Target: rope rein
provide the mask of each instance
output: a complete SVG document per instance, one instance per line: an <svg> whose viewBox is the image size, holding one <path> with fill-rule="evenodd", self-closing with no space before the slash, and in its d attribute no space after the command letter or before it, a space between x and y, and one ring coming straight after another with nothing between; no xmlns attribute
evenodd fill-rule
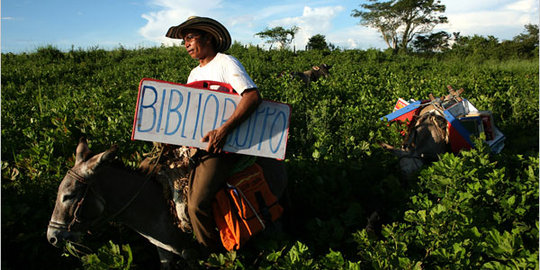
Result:
<svg viewBox="0 0 540 270"><path fill-rule="evenodd" d="M82 197L78 202L73 214L73 218L71 222L67 225L66 224L51 220L48 227L70 231L71 231L71 227L77 223L82 223L79 216L81 208L91 186L89 184L86 178L77 173L70 168L67 173L68 175L86 186L84 193ZM151 173L146 176L144 181L138 189L128 201L118 210L111 215L107 217L103 218L99 218L91 222L91 226L105 223L113 219L119 215L128 208L139 195L145 186L147 182L151 179L152 173L156 168L163 153L163 149L158 153L157 159L152 160L154 161L150 170ZM98 193L94 192L96 195Z"/></svg>
<svg viewBox="0 0 540 270"><path fill-rule="evenodd" d="M113 219L119 215L130 206L132 202L136 199L143 189L147 182L151 179L152 173L151 173L146 176L144 181L141 185L137 191L125 205L112 215L104 219L102 223L107 222ZM161 149L150 171L151 172L153 172L157 166L162 155L163 151L163 149Z"/></svg>

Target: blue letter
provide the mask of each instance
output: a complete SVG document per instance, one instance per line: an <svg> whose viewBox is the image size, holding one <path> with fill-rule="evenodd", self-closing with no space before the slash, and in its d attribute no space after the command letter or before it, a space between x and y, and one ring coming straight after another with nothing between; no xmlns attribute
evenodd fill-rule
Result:
<svg viewBox="0 0 540 270"><path fill-rule="evenodd" d="M165 135L171 135L175 133L178 129L182 120L182 116L178 111L183 102L183 97L180 91L175 89L171 89L169 100L167 115L165 130ZM176 127L173 132L168 132L170 114L171 112L175 112L178 116L178 122ZM175 108L171 108L171 106L173 99L173 94L176 93L179 95L179 101Z"/></svg>
<svg viewBox="0 0 540 270"><path fill-rule="evenodd" d="M222 120L220 126L224 124L229 118L225 119L225 114L227 110L227 101L228 101L234 105L233 114L236 107L237 106L233 99L227 98L225 98L223 111L222 116Z"/></svg>
<svg viewBox="0 0 540 270"><path fill-rule="evenodd" d="M187 117L190 101L190 98L191 92L188 92L187 100L184 115L185 118L183 124L182 123L182 128L181 137L186 138L185 134L184 136L185 125L186 123L188 118Z"/></svg>
<svg viewBox="0 0 540 270"><path fill-rule="evenodd" d="M163 92L162 97L161 104L158 123L156 130L157 133L161 132L160 131L161 124L162 120L163 110L165 97L166 93L166 89L163 89L162 94Z"/></svg>
<svg viewBox="0 0 540 270"><path fill-rule="evenodd" d="M264 113L265 111L265 107L264 109L263 107L261 111L257 110L255 111L254 116L254 124L252 130L249 144L248 148L250 148L252 145L253 139L255 132L255 130L257 126L257 121L258 115ZM261 108L262 106L260 106L257 108Z"/></svg>
<svg viewBox="0 0 540 270"><path fill-rule="evenodd" d="M283 111L280 111L274 120L271 127L269 137L270 137L269 142L270 150L273 152L271 153L276 153L279 148L283 138L283 136L285 132L286 122L285 115ZM274 149L272 149L272 138L273 130L278 118L281 114L283 118L283 126L280 139L278 144L274 151Z"/></svg>
<svg viewBox="0 0 540 270"><path fill-rule="evenodd" d="M199 119L200 111L202 96L204 94L200 93L199 94L199 101L197 111L197 115L195 125L193 132L192 140L193 139L194 141L195 137L197 128Z"/></svg>
<svg viewBox="0 0 540 270"><path fill-rule="evenodd" d="M276 113L276 109L271 113L269 113L270 108L269 106L266 110L266 114L264 119L260 138L258 146L258 150L260 150L262 142L264 138L264 136L267 120L268 117L275 114Z"/></svg>
<svg viewBox="0 0 540 270"><path fill-rule="evenodd" d="M246 120L246 121L248 125L246 129L246 132L244 140L242 144L239 141L239 135L241 131L245 125L245 122L236 129L235 139L236 145L241 146L239 147L244 147L248 140L248 137L251 125L251 119L254 117L251 117Z"/></svg>
<svg viewBox="0 0 540 270"><path fill-rule="evenodd" d="M147 132L153 129L155 125L156 117L156 110L153 106L157 101L157 92L155 88L154 87L145 85L143 88L140 102L140 106L138 118L138 122L137 126L139 132ZM141 129L142 123L143 110L148 108L152 109L153 114L153 118L151 127L147 129L143 130ZM154 94L154 99L150 105L144 105L144 98L146 93L146 89L150 89Z"/></svg>
<svg viewBox="0 0 540 270"><path fill-rule="evenodd" d="M208 102L212 97L215 101L216 106L215 111L215 117L212 129L210 130L214 130L216 127L218 114L219 106L219 102L217 98L214 94L210 94L207 98L204 106L203 113L202 117L203 121L201 124L201 130L200 128L201 133L201 137L204 137L203 130L204 121L205 117L206 110L208 103Z"/></svg>

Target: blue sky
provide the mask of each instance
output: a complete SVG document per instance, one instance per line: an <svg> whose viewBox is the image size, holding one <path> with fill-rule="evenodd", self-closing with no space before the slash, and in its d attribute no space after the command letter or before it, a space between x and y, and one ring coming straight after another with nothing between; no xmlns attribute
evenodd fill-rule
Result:
<svg viewBox="0 0 540 270"><path fill-rule="evenodd" d="M330 0L308 1L277 0L273 1L233 0L96 0L92 1L66 0L4 0L1 4L1 52L31 52L42 46L52 45L62 50L97 47L107 49L116 48L121 45L127 48L147 47L173 44L176 41L163 37L170 26L179 24L188 17L194 15L212 17L223 23L230 31L233 39L244 44L263 45L264 41L253 35L267 27L283 26L288 27L295 25L301 27L293 43L297 48L303 48L312 35L321 34L326 36L326 40L342 48L387 48L377 31L358 24L359 20L350 16L352 10L358 8L360 4L367 1L344 1ZM524 25L530 23L539 24L539 0L442 0L447 8L445 13L450 23L438 26L435 30L443 30L449 32L459 32L463 35L492 35L501 40L511 39L518 34L524 32Z"/></svg>

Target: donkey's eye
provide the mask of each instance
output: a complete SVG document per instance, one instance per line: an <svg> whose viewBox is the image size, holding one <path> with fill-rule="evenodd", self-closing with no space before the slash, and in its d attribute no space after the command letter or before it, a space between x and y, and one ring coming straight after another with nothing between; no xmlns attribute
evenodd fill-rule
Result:
<svg viewBox="0 0 540 270"><path fill-rule="evenodd" d="M73 199L75 196L74 194L66 194L62 196L62 202L66 202L65 201Z"/></svg>

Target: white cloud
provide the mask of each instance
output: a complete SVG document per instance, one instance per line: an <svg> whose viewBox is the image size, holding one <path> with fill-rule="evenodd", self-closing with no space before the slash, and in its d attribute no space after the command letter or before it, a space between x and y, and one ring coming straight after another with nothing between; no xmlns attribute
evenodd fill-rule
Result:
<svg viewBox="0 0 540 270"><path fill-rule="evenodd" d="M508 9L509 6L512 6L518 3L523 2L534 5L535 0L452 0L448 1L442 0L442 4L446 5L446 13L461 13L480 12L500 10ZM518 5L523 5L522 3Z"/></svg>
<svg viewBox="0 0 540 270"><path fill-rule="evenodd" d="M221 6L221 0L154 0L150 4L159 8L159 10L142 14L142 17L147 20L147 24L139 29L139 33L145 38L152 41L167 45L180 44L180 41L165 37L166 32L171 26L180 24L181 23L191 16L206 16L211 17L212 10L219 9Z"/></svg>
<svg viewBox="0 0 540 270"><path fill-rule="evenodd" d="M353 49L355 49L359 47L359 46L355 40L351 38L349 38L348 40L347 38L346 44L347 42L347 47Z"/></svg>
<svg viewBox="0 0 540 270"><path fill-rule="evenodd" d="M486 0L478 1L458 0L448 2L446 15L450 23L441 25L436 28L449 32L459 32L463 35L472 35L476 34L484 36L492 35L501 39L510 39L522 31L525 24L532 23L538 24L538 0L520 0L492 1Z"/></svg>
<svg viewBox="0 0 540 270"><path fill-rule="evenodd" d="M250 28L254 26L255 17L252 15L243 15L239 16L235 16L230 22L231 27L235 27L237 26L242 28L246 27Z"/></svg>
<svg viewBox="0 0 540 270"><path fill-rule="evenodd" d="M154 9L141 15L147 22L143 27L139 29L139 33L148 41L166 44L178 44L178 41L164 37L168 27L179 24L189 17L195 15L212 17L223 23L229 30L233 39L244 44L264 44L263 40L254 34L267 28L282 26L287 28L295 25L300 28L292 44L298 49L304 49L310 37L316 34L325 35L327 41L342 48L356 48L363 49L388 47L375 29L356 24L357 20L350 17L350 11L359 6L345 2L329 1L340 4L321 6L325 1L311 4L306 6L296 1L280 1L278 5L273 5L266 2L260 2L229 0L150 0L149 6ZM459 32L463 35L492 35L501 39L509 39L522 32L524 24L533 23L538 24L538 0L442 0L446 7L445 15L449 18L449 23L438 25L434 31Z"/></svg>
<svg viewBox="0 0 540 270"><path fill-rule="evenodd" d="M272 21L269 23L271 27L279 26L290 27L294 25L299 27L299 31L297 33L293 42L298 49L303 49L311 36L318 34L325 34L331 30L332 26L332 21L340 12L344 10L344 7L340 6L318 7L314 8L305 5L302 16L285 18Z"/></svg>
<svg viewBox="0 0 540 270"><path fill-rule="evenodd" d="M507 5L506 7L507 9L526 13L531 12L538 12L538 1L536 0L522 0Z"/></svg>
<svg viewBox="0 0 540 270"><path fill-rule="evenodd" d="M359 25L354 26L345 28L334 31L327 36L327 41L332 43L337 46L341 48L348 49L358 49L381 48L386 48L387 46L384 42L377 30Z"/></svg>

